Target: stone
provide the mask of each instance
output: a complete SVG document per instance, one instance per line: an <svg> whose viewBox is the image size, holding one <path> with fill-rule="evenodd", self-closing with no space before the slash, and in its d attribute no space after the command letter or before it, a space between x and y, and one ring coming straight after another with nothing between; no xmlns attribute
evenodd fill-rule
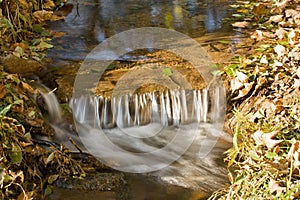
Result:
<svg viewBox="0 0 300 200"><path fill-rule="evenodd" d="M4 68L4 70L8 72L8 73L19 74L26 77L27 76L35 75L43 71L44 68L40 62L30 59L24 59L11 54L9 55L4 57L0 57L0 64L2 64Z"/></svg>

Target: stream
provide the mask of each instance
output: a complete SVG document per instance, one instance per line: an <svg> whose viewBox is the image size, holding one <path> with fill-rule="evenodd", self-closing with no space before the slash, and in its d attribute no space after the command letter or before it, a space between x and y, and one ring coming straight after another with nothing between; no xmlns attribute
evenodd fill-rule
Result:
<svg viewBox="0 0 300 200"><path fill-rule="evenodd" d="M140 0L129 0L125 1L119 0L70 0L67 7L62 7L58 12L68 13L64 21L50 22L46 26L53 31L66 33L61 37L53 38L54 48L48 51L47 56L51 61L48 67L48 71L42 81L50 88L57 87L56 94L61 103L69 103L72 98L73 86L77 71L85 58L98 44L117 34L130 29L145 27L159 27L172 29L187 35L202 44L206 50L213 51L211 55L214 61L223 62L229 54L224 53L230 49L230 42L235 42L239 39L229 23L223 20L231 16L230 5L234 2L226 0ZM228 184L226 163L223 162L223 153L231 146L230 137L222 133L218 141L210 153L203 159L196 156L204 136L210 134L205 130L201 130L186 153L168 167L154 172L141 174L125 173L124 187L116 190L107 189L93 190L76 189L69 187L57 187L47 199L68 199L72 200L83 199L100 199L111 200L115 199L142 200L192 200L207 199L212 192ZM178 66L178 70L191 80L192 85L201 85L199 80L189 68L189 64L174 55L152 49L130 52L120 57L112 65L112 70L108 70L103 76L102 85L97 91L101 96L110 97L112 89L120 78L130 69L136 68L141 63L168 61L170 66L176 68L178 63L184 65L183 70ZM110 128L105 132L122 145L132 149L132 143L136 144L134 151L143 152L144 143L139 140L129 140L121 137L119 132L114 128ZM88 117L82 115L91 111L77 110L77 116L80 115L82 124L89 124ZM164 134L172 138L172 133L178 131L176 127L166 128ZM182 126L180 131L187 136L181 140L189 140L189 127ZM151 146L165 145L163 139L159 138L157 144ZM147 128L138 129L142 132L151 131L151 127ZM228 40L229 44L220 44L220 40ZM54 124L58 131L64 131ZM214 142L215 136L207 142ZM129 161L125 156L123 159ZM142 93L148 90L141 90ZM113 157L112 159L121 159Z"/></svg>

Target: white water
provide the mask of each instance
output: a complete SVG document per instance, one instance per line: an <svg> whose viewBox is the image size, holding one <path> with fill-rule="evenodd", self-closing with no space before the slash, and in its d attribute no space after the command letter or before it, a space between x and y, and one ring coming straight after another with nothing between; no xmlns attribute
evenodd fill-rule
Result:
<svg viewBox="0 0 300 200"><path fill-rule="evenodd" d="M163 92L157 92L141 94L128 95L115 97L89 96L83 96L79 98L71 99L70 106L72 108L75 119L80 123L88 124L94 128L104 128L104 129L117 127L121 128L135 126L140 126L152 123L161 123L164 127L171 126L179 126L181 125L195 122L200 123L202 122L212 124L217 123L221 120L220 118L224 112L221 107L223 106L220 97L220 88L214 88L209 91L207 89L190 91L180 90L174 90Z"/></svg>
<svg viewBox="0 0 300 200"><path fill-rule="evenodd" d="M97 157L99 152L101 160L107 164L121 166L124 171L132 171L143 172L154 166L160 168L160 163L164 164L170 160L177 160L168 166L150 174L161 181L186 188L190 188L207 192L213 191L223 186L227 181L227 169L222 160L224 151L231 146L231 138L220 130L220 118L222 114L222 102L219 98L222 91L218 88L199 91L167 91L163 93L152 93L128 95L119 97L106 98L99 96L82 97L71 100L70 105L73 111L74 119L77 123L77 131L87 134L79 136L82 141L89 141L89 150ZM59 136L57 142L64 143L71 136L79 141L79 137L69 132L56 121L52 125ZM44 96L53 119L61 116L57 100L53 94ZM134 153L145 153L157 150L163 148L162 152L149 156L141 163L136 161L140 158ZM111 148L107 143L107 138L113 145L125 150L120 153L115 152L116 148ZM99 134L99 128L105 133L100 141L93 138ZM127 151L132 152L132 154L125 153ZM191 144L187 149L186 144Z"/></svg>

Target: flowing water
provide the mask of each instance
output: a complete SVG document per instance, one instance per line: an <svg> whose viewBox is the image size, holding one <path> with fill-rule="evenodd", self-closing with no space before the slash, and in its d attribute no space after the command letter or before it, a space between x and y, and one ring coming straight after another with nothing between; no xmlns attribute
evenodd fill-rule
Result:
<svg viewBox="0 0 300 200"><path fill-rule="evenodd" d="M79 135L81 140L90 142L88 150L105 163L117 170L120 165L123 171L130 171L144 172L155 168L157 163L169 164L145 175L127 174L130 185L130 199L137 200L155 199L159 200L178 199L202 199L227 183L227 170L226 165L223 161L223 154L231 145L231 138L220 130L225 110L222 96L224 92L222 88L214 87L208 88L202 87L194 90L174 89L137 93L130 93L120 96L101 95L72 98L68 97L78 132L85 132L87 135ZM215 41L226 38L233 33L229 25L222 20L230 15L229 5L233 2L224 0L178 0L167 1L145 0L140 1L132 0L125 1L115 0L78 0L69 2L72 6L68 6L70 13L63 21L49 23L50 30L67 32L64 36L54 39L55 48L48 51L48 57L53 59L49 67L50 72L59 76L55 78L63 99L70 89L65 85L69 81L73 84L75 74L84 58L96 45L115 34L134 28L150 26L169 28L179 31L193 38L204 38L208 35L205 41ZM60 112L53 94L44 96L53 119L52 127L57 131L56 140L67 144L67 139L70 135L79 141L78 136L62 127L62 119L57 117ZM88 195L81 191L72 192L58 189L49 199L116 199L115 194L90 191ZM140 163L135 153L143 153L164 147L172 140L176 141L163 154L151 155L144 163ZM136 62L149 59L144 53L129 53L119 58L120 62ZM106 137L115 145L132 154L118 153L105 142ZM92 138L102 136L103 141L91 142ZM59 79L65 76L69 79ZM187 149L185 144L189 144Z"/></svg>

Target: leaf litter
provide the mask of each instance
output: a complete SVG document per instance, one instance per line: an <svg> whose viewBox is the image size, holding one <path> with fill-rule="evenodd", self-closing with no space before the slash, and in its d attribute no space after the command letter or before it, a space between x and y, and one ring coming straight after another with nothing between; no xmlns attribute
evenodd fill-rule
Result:
<svg viewBox="0 0 300 200"><path fill-rule="evenodd" d="M229 82L228 87L229 101L227 119L225 124L226 130L230 131L233 136L233 147L226 152L228 165L228 176L230 185L214 193L209 199L300 199L300 193L300 66L300 28L300 0L267 1L253 2L239 2L232 7L239 10L244 9L249 11L233 15L235 22L232 27L242 28L243 33L250 36L241 43L252 45L247 52L239 51L238 45L234 62L226 66L223 74L225 82Z"/></svg>

